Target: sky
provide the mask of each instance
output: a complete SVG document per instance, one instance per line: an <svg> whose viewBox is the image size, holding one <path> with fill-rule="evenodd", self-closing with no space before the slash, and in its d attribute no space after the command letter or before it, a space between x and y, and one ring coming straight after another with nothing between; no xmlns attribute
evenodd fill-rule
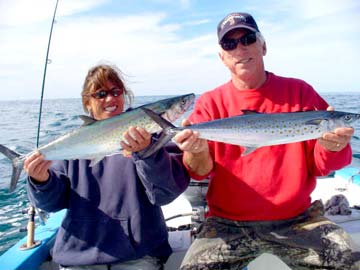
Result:
<svg viewBox="0 0 360 270"><path fill-rule="evenodd" d="M219 48L217 42L216 29L218 22L230 12L247 12L253 15L267 43L267 54L264 59L266 70L282 76L299 78L309 82L319 93L338 92L360 92L360 51L360 0L244 0L238 1L220 0L59 0L49 53L49 63L47 67L44 98L79 98L85 76L90 67L102 63L116 64L125 75L126 83L136 96L153 95L174 95L193 92L200 94L230 80L230 75L218 56ZM29 99L40 99L48 41L56 0L0 0L0 100Z"/></svg>

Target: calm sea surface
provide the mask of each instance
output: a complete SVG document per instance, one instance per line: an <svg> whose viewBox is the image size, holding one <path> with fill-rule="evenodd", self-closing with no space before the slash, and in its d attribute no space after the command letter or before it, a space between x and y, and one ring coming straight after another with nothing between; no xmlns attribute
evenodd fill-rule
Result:
<svg viewBox="0 0 360 270"><path fill-rule="evenodd" d="M0 101L0 114L2 119L0 122L0 143L20 153L27 153L35 148L36 140L39 106L39 100L30 101ZM26 235L25 231L20 233L18 229L26 227L27 219L27 215L22 214L22 210L27 208L29 204L27 197L25 186L25 175L22 176L14 193L8 193L8 188L11 175L11 165L8 159L0 154L0 254L1 254L20 239ZM80 126L82 122L77 116L83 113L80 99L60 99L56 100L45 100L43 104L43 109L42 122L40 136L40 145L44 144L65 133ZM328 102L338 110L360 113L360 93L342 94L321 94ZM360 123L356 123L355 128L355 135L352 141L353 153L360 156ZM146 97L136 97L133 107L158 100L170 96L146 96ZM354 157L352 166L360 166L360 160ZM181 122L178 119L177 126Z"/></svg>

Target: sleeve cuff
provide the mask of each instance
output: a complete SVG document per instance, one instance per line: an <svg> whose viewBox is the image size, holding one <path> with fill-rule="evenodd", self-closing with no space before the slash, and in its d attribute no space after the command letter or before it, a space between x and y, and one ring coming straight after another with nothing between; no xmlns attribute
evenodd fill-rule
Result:
<svg viewBox="0 0 360 270"><path fill-rule="evenodd" d="M184 159L184 155L183 158L183 164L187 171L189 175L192 179L200 181L203 180L207 179L212 173L212 172L211 170L208 174L204 175L199 175L190 170L189 166L185 163Z"/></svg>
<svg viewBox="0 0 360 270"><path fill-rule="evenodd" d="M315 147L315 151L320 155L322 162L321 167L328 168L331 170L338 170L351 163L352 157L352 150L349 143L344 149L336 152L334 151L330 151L326 149L318 143L316 143Z"/></svg>
<svg viewBox="0 0 360 270"><path fill-rule="evenodd" d="M28 177L28 181L29 183L34 189L42 191L49 189L51 186L52 185L51 176L50 176L48 180L44 182L40 182L30 177Z"/></svg>

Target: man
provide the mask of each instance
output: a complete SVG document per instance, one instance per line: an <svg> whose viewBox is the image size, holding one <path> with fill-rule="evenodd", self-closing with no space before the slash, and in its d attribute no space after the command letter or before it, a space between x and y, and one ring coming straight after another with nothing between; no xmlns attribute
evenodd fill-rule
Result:
<svg viewBox="0 0 360 270"><path fill-rule="evenodd" d="M334 170L340 169L351 162L352 154L349 142L354 132L353 128L338 128L332 132L324 134L321 139L283 145L263 147L247 155L242 155L246 149L242 147L198 139L198 133L186 130L176 135L175 140L184 153L183 161L193 179L199 180L210 177L207 199L209 210L207 218L187 253L181 266L181 270L198 269L241 269L258 256L265 252L277 255L292 269L360 269L355 262L359 260L359 253L354 251L349 237L341 228L323 217L324 209L321 201L311 202L310 196L316 185L316 176L325 175ZM232 75L230 81L200 96L189 119L184 121L185 125L238 115L245 109L265 113L289 112L332 109L315 91L311 86L302 80L281 77L265 70L263 58L266 53L266 44L253 17L245 13L231 13L219 22L217 31L220 48L219 56Z"/></svg>

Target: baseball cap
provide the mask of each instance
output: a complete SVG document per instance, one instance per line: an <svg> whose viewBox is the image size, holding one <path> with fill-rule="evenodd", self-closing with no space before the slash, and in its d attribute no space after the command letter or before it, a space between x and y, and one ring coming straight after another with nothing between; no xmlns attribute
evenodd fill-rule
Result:
<svg viewBox="0 0 360 270"><path fill-rule="evenodd" d="M260 31L254 19L250 14L246 13L234 12L236 13L231 13L229 14L220 21L217 28L218 41L220 42L227 33L233 29L242 28L250 30L254 32L260 32Z"/></svg>

